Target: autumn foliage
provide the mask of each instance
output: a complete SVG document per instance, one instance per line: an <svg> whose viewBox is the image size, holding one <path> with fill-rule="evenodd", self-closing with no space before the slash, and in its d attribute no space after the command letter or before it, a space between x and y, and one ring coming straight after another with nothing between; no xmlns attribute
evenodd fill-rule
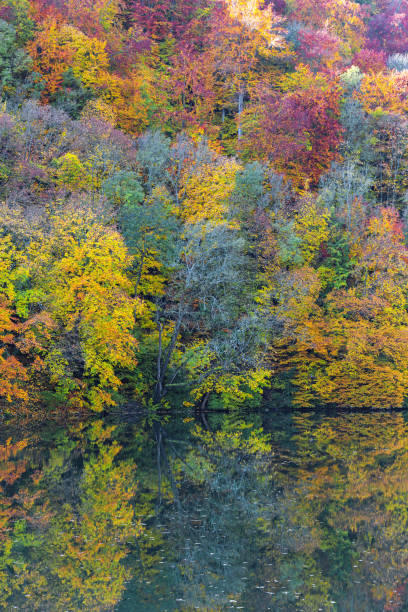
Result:
<svg viewBox="0 0 408 612"><path fill-rule="evenodd" d="M402 406L408 394L407 331L407 222L408 4L394 1L308 0L261 2L254 0L124 1L0 0L0 396L7 411L17 413L35 403L58 410L101 410L131 400L146 404L182 402L203 407L212 402L234 405L269 397L288 405Z"/></svg>

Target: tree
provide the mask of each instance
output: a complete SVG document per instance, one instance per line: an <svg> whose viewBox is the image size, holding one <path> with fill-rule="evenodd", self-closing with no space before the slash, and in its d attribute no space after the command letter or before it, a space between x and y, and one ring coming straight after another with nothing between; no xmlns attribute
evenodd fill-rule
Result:
<svg viewBox="0 0 408 612"><path fill-rule="evenodd" d="M339 106L341 93L338 85L327 83L324 78L321 82L308 71L299 70L300 83L305 80L303 86L289 81L288 86L295 90L282 95L268 89L259 90L257 103L247 112L245 123L248 127L245 143L245 151L255 151L257 157L268 160L278 172L284 173L298 189L308 183L315 185L322 174L338 156L338 151L342 130L340 123L340 110ZM259 107L263 107L265 110L261 115Z"/></svg>
<svg viewBox="0 0 408 612"><path fill-rule="evenodd" d="M340 40L334 35L325 30L318 30L300 29L297 34L298 40L298 52L303 60L318 68L325 66L330 67L341 60L339 53Z"/></svg>
<svg viewBox="0 0 408 612"><path fill-rule="evenodd" d="M401 406L407 393L407 365L404 349L407 332L407 317L404 305L407 279L406 254L397 214L392 210L383 209L379 215L370 219L364 231L352 226L349 236L349 256L356 259L355 265L348 269L345 286L331 291L325 295L324 288L328 279L327 270L330 259L325 256L324 266L316 267L321 257L311 261L307 250L301 259L310 265L295 268L287 274L280 274L275 294L277 302L276 311L285 331L278 343L281 365L293 370L295 390L294 402L299 405L311 405L315 402L356 407L369 405L374 407ZM301 236L307 239L308 233L302 230Z"/></svg>
<svg viewBox="0 0 408 612"><path fill-rule="evenodd" d="M30 249L31 261L28 266L34 288L33 305L37 302L45 304L56 324L51 345L44 347L44 358L52 383L65 399L74 404L87 403L95 410L102 410L104 406L114 404L113 393L122 384L118 375L118 369L130 369L136 365L134 354L136 343L132 333L135 322L135 313L142 310L141 302L131 296L132 289L127 273L131 260L122 239L117 233L98 224L95 219L90 222L79 213L55 216L51 221L51 228L48 238L33 244Z"/></svg>
<svg viewBox="0 0 408 612"><path fill-rule="evenodd" d="M49 100L50 96L54 95L61 86L63 79L63 74L68 70L70 62L73 56L73 49L65 45L61 45L59 39L59 31L58 26L55 20L50 19L48 22L44 23L42 30L38 32L34 40L29 43L27 47L28 52L32 59L33 63L33 69L40 74L43 86L42 95L42 99L45 101Z"/></svg>
<svg viewBox="0 0 408 612"><path fill-rule="evenodd" d="M16 253L9 235L3 235L0 239L0 339L1 343L0 354L0 398L10 403L28 399L29 394L25 388L28 381L28 374L27 370L19 359L17 335L21 330L16 312L13 308L16 296L16 290L14 284L19 273L15 269L15 261Z"/></svg>
<svg viewBox="0 0 408 612"><path fill-rule="evenodd" d="M404 113L407 111L407 105L408 77L403 73L393 73L385 74L383 71L378 73L372 73L365 75L361 83L360 89L355 95L362 103L367 112Z"/></svg>
<svg viewBox="0 0 408 612"><path fill-rule="evenodd" d="M35 77L32 73L32 63L30 58L25 51L18 46L17 36L15 28L10 24L0 18L0 98L11 98L28 97L30 94L34 96L38 93L39 87L36 88Z"/></svg>
<svg viewBox="0 0 408 612"><path fill-rule="evenodd" d="M381 2L379 6L380 11L371 18L369 25L369 38L370 46L376 50L383 49L387 54L398 53L404 53L407 48L407 42L408 4L406 0L392 0L388 2Z"/></svg>
<svg viewBox="0 0 408 612"><path fill-rule="evenodd" d="M233 161L227 161L218 165L203 166L191 176L188 179L183 186L183 197L180 213L183 219L189 223L197 223L208 220L214 223L223 222L227 214L230 197L235 187L235 178L239 167L237 163Z"/></svg>
<svg viewBox="0 0 408 612"><path fill-rule="evenodd" d="M170 111L170 118L176 117L180 126L184 128L190 126L201 128L204 124L209 132L211 128L211 120L213 115L217 97L215 82L213 54L211 50L201 51L197 53L192 44L181 40L178 45L172 58L172 66L169 72L169 77L167 85L169 98L177 109Z"/></svg>
<svg viewBox="0 0 408 612"><path fill-rule="evenodd" d="M232 107L236 115L238 140L242 139L243 131L241 120L245 99L253 85L258 80L257 69L261 69L262 61L274 60L275 56L279 57L281 53L287 60L288 49L282 37L281 18L274 14L270 6L260 10L258 2L250 1L235 0L228 3L225 11L222 7L215 13L207 44L214 49L215 57L215 68L220 77L219 92L220 104L223 109L223 118L226 108Z"/></svg>

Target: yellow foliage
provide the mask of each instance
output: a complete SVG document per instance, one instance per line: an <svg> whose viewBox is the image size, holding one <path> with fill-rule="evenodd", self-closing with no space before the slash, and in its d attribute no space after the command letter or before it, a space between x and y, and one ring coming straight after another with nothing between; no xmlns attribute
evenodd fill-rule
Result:
<svg viewBox="0 0 408 612"><path fill-rule="evenodd" d="M323 209L319 208L314 200L306 200L306 201L299 213L296 215L295 228L296 233L301 240L301 245L300 250L302 254L305 264L310 264L319 253L321 245L328 240L330 233L329 225L330 213L326 208Z"/></svg>
<svg viewBox="0 0 408 612"><path fill-rule="evenodd" d="M237 20L250 30L253 30L260 34L268 47L277 47L283 44L283 38L278 27L281 22L281 18L273 14L272 9L270 5L261 10L259 0L228 0L227 4L231 17Z"/></svg>
<svg viewBox="0 0 408 612"><path fill-rule="evenodd" d="M100 225L94 220L84 219L80 214L62 215L54 217L50 234L31 246L27 264L34 279L37 292L46 303L54 319L63 333L77 333L84 362L84 379L88 381L88 398L93 408L99 410L107 403L111 403L111 391L117 389L121 383L116 374L116 367L131 368L135 366L134 352L136 343L131 332L135 324L135 314L142 311L143 305L137 299L131 298L132 287L126 273L131 261L123 241L118 233ZM64 368L64 360L60 361L59 369Z"/></svg>
<svg viewBox="0 0 408 612"><path fill-rule="evenodd" d="M121 0L100 0L96 3L96 7L98 12L99 20L105 31L110 31L113 27L115 20L121 9Z"/></svg>
<svg viewBox="0 0 408 612"><path fill-rule="evenodd" d="M12 269L14 268L16 254L15 249L9 236L2 236L0 239L0 340L1 344L0 353L0 398L5 399L8 403L17 400L24 400L28 399L28 392L23 388L28 379L27 373L22 365L18 362L16 358L10 355L6 347L15 343L14 335L17 330L16 317L12 307L16 294L15 288L13 282L19 273Z"/></svg>
<svg viewBox="0 0 408 612"><path fill-rule="evenodd" d="M324 74L313 72L310 67L306 64L299 63L296 67L295 71L280 74L276 79L276 85L284 92L293 92L313 87L317 87L323 91L327 90L331 86L327 78Z"/></svg>
<svg viewBox="0 0 408 612"><path fill-rule="evenodd" d="M58 38L61 45L66 46L73 50L74 52L70 65L75 76L79 78L85 87L94 87L100 84L102 74L104 75L109 66L109 60L105 48L107 43L98 39L88 37L75 27L69 25L65 25L60 29Z"/></svg>
<svg viewBox="0 0 408 612"><path fill-rule="evenodd" d="M408 112L408 76L403 73L396 73L372 72L368 74L365 74L361 83L360 90L354 94L362 104L367 112L370 113L381 111L391 113L403 113Z"/></svg>
<svg viewBox="0 0 408 612"><path fill-rule="evenodd" d="M285 330L276 348L281 367L296 370L292 383L296 388L293 404L304 407L319 402L358 408L368 406L380 408L389 407L401 407L408 392L408 356L405 348L408 341L408 315L406 309L406 297L408 290L407 250L395 210L383 210L380 215L371 219L364 229L359 248L353 255L357 258L353 273L353 286L331 291L327 297L322 297L322 274L320 269L300 268L293 270L282 281L275 294L277 305L273 307L274 314L283 322ZM306 240L300 247L306 260L312 261L321 238L325 236L325 227L313 228L314 213L298 231Z"/></svg>
<svg viewBox="0 0 408 612"><path fill-rule="evenodd" d="M235 187L236 174L240 167L234 160L225 162L222 166L212 167L205 167L188 179L183 189L185 197L182 204L181 210L181 214L184 219L190 223L194 223L206 220L211 220L215 222L220 222L225 218L228 200Z"/></svg>
<svg viewBox="0 0 408 612"><path fill-rule="evenodd" d="M96 98L88 101L83 110L81 114L81 118L85 120L89 120L93 117L100 119L114 126L116 125L117 115L114 108L109 104L100 98Z"/></svg>
<svg viewBox="0 0 408 612"><path fill-rule="evenodd" d="M365 42L365 35L367 28L365 24L362 8L359 3L348 0L336 0L336 2L327 2L327 20L329 29L343 41L342 52L344 56L349 57L360 51Z"/></svg>
<svg viewBox="0 0 408 612"><path fill-rule="evenodd" d="M91 186L91 177L84 165L74 153L67 153L56 160L57 170L56 174L57 182L58 183L72 190L81 189L85 190L87 188Z"/></svg>

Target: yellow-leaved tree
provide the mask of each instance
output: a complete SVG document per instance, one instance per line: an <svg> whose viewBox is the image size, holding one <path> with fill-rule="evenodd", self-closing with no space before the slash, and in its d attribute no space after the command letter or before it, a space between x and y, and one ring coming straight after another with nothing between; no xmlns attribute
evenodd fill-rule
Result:
<svg viewBox="0 0 408 612"><path fill-rule="evenodd" d="M134 354L136 342L132 334L135 323L135 313L143 308L141 302L132 296L132 286L127 274L131 261L122 237L114 230L100 225L93 215L72 212L58 214L50 219L49 233L31 244L26 263L33 283L32 301L46 308L56 323L50 346L44 346L44 360L56 389L64 400L76 405L87 405L96 410L101 410L106 405L114 404L113 394L122 384L117 371L129 369L135 366Z"/></svg>
<svg viewBox="0 0 408 612"><path fill-rule="evenodd" d="M284 331L275 344L280 361L280 367L292 373L293 403L303 407L319 403L359 408L369 406L378 408L402 406L408 394L408 362L406 348L408 337L408 320L406 306L408 287L408 256L397 213L391 209L382 209L377 216L366 220L365 226L351 228L341 254L332 249L340 244L334 242L333 229L322 223L318 232L307 212L302 214L295 227L295 248L298 259L292 258L288 272L276 274L272 282L273 310ZM339 275L342 268L348 272L342 283ZM316 247L321 239L320 257ZM326 265L318 265L323 257Z"/></svg>
<svg viewBox="0 0 408 612"><path fill-rule="evenodd" d="M27 371L15 356L16 348L16 335L20 329L13 305L16 293L13 281L15 280L15 260L16 250L9 236L0 237L0 340L1 344L0 353L0 399L10 402L17 400L25 400L29 397L24 387L28 379Z"/></svg>
<svg viewBox="0 0 408 612"><path fill-rule="evenodd" d="M183 199L180 212L183 219L190 223L202 222L210 219L216 223L221 223L227 214L228 208L228 200L232 193L235 187L235 181L236 175L240 167L235 161L228 161L217 166L204 166L201 172L198 172L189 177L183 186Z"/></svg>

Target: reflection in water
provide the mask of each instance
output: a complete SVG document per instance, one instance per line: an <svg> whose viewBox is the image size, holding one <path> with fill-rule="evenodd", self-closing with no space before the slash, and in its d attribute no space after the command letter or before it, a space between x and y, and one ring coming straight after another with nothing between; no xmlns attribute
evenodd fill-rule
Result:
<svg viewBox="0 0 408 612"><path fill-rule="evenodd" d="M298 414L272 416L264 423L258 414L243 421L230 416L209 418L210 430L198 426L190 419L171 421L164 426L156 422L108 424L100 420L37 432L7 431L0 444L0 607L7 610L74 611L117 610L122 612L203 610L296 611L386 612L408 610L408 430L404 413L322 415Z"/></svg>
<svg viewBox="0 0 408 612"><path fill-rule="evenodd" d="M2 467L2 498L1 505L4 510L1 533L3 558L1 562L3 589L2 603L5 608L29 610L111 610L121 598L132 571L121 562L128 556L128 541L131 546L140 534L142 529L132 503L136 493L135 465L128 461L115 461L121 447L111 437L113 430L96 421L86 429L81 427L67 432L59 432L50 446L39 447L39 440L35 438L12 444L8 441L1 449Z"/></svg>

